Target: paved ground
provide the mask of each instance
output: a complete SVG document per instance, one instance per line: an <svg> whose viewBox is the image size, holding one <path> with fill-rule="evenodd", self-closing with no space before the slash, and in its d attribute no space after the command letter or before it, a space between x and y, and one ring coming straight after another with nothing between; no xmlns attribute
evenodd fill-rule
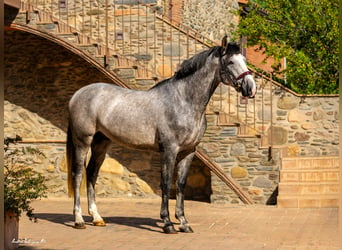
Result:
<svg viewBox="0 0 342 250"><path fill-rule="evenodd" d="M23 216L20 221L19 239L27 244L19 244L20 249L80 249L84 250L107 249L235 249L338 249L338 209L334 208L318 209L285 209L267 206L240 206L212 204L190 201L185 203L187 217L195 232L191 234L180 233L173 235L167 235L162 232L159 216L160 199L118 199L98 200L98 206L100 211L107 223L107 227L95 227L91 225L91 217L84 216L88 224L86 230L77 230L73 228L72 199L62 199L60 200L44 200L33 203L38 219L38 223L33 223ZM175 202L171 201L170 211L173 215ZM83 212L87 211L85 199L82 205Z"/></svg>

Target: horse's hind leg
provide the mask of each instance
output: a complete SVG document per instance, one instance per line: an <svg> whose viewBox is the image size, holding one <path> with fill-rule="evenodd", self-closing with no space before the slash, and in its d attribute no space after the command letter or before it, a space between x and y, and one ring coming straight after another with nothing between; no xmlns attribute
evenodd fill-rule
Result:
<svg viewBox="0 0 342 250"><path fill-rule="evenodd" d="M94 135L93 141L91 145L91 150L92 154L89 162L87 168L87 188L88 206L88 210L89 214L93 217L93 226L105 226L105 222L100 215L97 210L95 195L95 186L99 171L102 164L105 158L107 150L111 143L111 141L105 136L99 132Z"/></svg>
<svg viewBox="0 0 342 250"><path fill-rule="evenodd" d="M188 223L185 217L184 210L184 192L186 185L187 178L189 169L195 153L193 152L183 158L178 164L178 176L177 185L176 206L176 211L175 215L178 220L179 220L181 224L180 224L179 228L181 232L192 233L193 231L189 224Z"/></svg>
<svg viewBox="0 0 342 250"><path fill-rule="evenodd" d="M82 216L82 212L80 204L80 190L82 179L82 172L86 162L86 158L89 148L88 144L84 142L85 143L78 142L74 149L74 154L73 163L72 163L74 167L72 170L72 182L74 193L74 207L73 211L75 218L75 228L80 229L86 228L85 227L85 223ZM86 139L89 141L92 139L90 137Z"/></svg>

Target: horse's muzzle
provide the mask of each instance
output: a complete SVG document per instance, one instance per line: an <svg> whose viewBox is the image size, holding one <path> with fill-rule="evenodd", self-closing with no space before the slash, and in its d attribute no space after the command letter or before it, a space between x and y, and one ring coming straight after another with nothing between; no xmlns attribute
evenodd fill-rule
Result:
<svg viewBox="0 0 342 250"><path fill-rule="evenodd" d="M251 75L247 75L243 80L242 85L241 83L241 88L242 96L252 98L254 98L257 91L256 83Z"/></svg>

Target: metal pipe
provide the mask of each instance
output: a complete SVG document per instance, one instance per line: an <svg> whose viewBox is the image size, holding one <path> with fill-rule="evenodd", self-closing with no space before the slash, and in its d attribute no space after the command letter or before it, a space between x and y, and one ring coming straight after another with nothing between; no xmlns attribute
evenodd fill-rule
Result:
<svg viewBox="0 0 342 250"><path fill-rule="evenodd" d="M131 56L134 53L132 43L132 3L133 5L132 0L130 0L129 15L129 37L128 35L129 39L129 52L128 52Z"/></svg>
<svg viewBox="0 0 342 250"><path fill-rule="evenodd" d="M154 61L153 66L154 72L153 72L156 77L157 73L156 62L157 53L156 46L157 46L156 31L157 27L155 26L157 26L156 17L156 13L157 12L153 11L154 19L154 44L153 48L154 52Z"/></svg>
<svg viewBox="0 0 342 250"><path fill-rule="evenodd" d="M109 48L108 47L108 39L109 41L108 34L108 28L109 30L108 23L108 0L106 0L105 3L106 4L105 9L105 41L106 39L105 44L106 42L105 49L105 61L104 59L105 68L108 64L108 59L109 61L108 55L109 57L108 52Z"/></svg>
<svg viewBox="0 0 342 250"><path fill-rule="evenodd" d="M139 45L140 41L140 31L139 33L140 29L139 31L140 23L140 10L139 12L140 8L140 3L138 3L138 13L137 11L138 18L137 16L138 23L137 28L138 26L137 33L137 38L138 36L137 41L138 53L138 57L136 58L139 58L140 54L140 43Z"/></svg>
<svg viewBox="0 0 342 250"><path fill-rule="evenodd" d="M173 71L173 59L172 61L173 57L172 43L173 41L172 30L172 26L168 26L170 27L170 60L171 72L172 75Z"/></svg>
<svg viewBox="0 0 342 250"><path fill-rule="evenodd" d="M124 27L124 10L122 7L121 23L122 39L122 56L125 56L125 42ZM122 6L123 4L123 0L122 1Z"/></svg>
<svg viewBox="0 0 342 250"><path fill-rule="evenodd" d="M114 46L114 50L116 54L117 50L116 52L117 48L117 40L116 33L117 35L116 24L116 11L115 13L116 8L115 1L113 1L113 10L114 8L113 13L114 17L113 18L113 28L114 26L113 30L114 34L113 33Z"/></svg>
<svg viewBox="0 0 342 250"><path fill-rule="evenodd" d="M272 105L273 107L272 98L272 84L270 81L269 85L270 83L270 147L274 146L273 145L273 123L272 119L273 115L273 109ZM271 75L271 80L272 78L272 73Z"/></svg>
<svg viewBox="0 0 342 250"><path fill-rule="evenodd" d="M146 29L145 34L146 34L145 47L145 57L146 55L145 62L145 77L148 77L148 70L149 62L147 58L148 52L148 9L146 5L145 6L145 31Z"/></svg>

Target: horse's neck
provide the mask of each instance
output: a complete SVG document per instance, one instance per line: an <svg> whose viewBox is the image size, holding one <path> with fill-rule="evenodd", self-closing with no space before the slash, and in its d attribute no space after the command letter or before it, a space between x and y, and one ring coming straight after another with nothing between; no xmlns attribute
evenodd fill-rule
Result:
<svg viewBox="0 0 342 250"><path fill-rule="evenodd" d="M211 67L213 66L208 65L199 70L200 71L195 72L193 76L189 78L188 82L186 84L186 95L191 98L193 105L197 105L199 109L204 112L207 105L210 99L213 94L219 83L218 79L215 78L215 71L216 67Z"/></svg>

